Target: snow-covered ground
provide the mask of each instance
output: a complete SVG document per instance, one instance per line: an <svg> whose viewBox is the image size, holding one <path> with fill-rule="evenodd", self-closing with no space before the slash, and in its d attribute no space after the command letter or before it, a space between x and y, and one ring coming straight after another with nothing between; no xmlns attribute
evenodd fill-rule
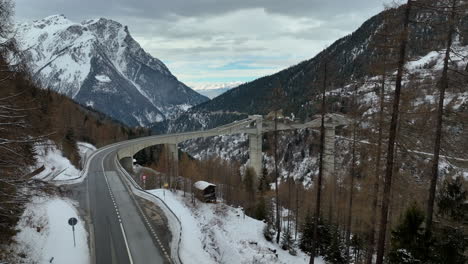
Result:
<svg viewBox="0 0 468 264"><path fill-rule="evenodd" d="M14 263L35 263L40 264L50 263L85 264L90 263L90 257L88 243L88 235L83 221L78 215L76 208L78 205L70 199L42 194L38 194L26 206L26 208L16 228L19 232L14 238L15 243L11 245L11 249L15 258ZM82 181L84 176L62 153L52 141L35 147L37 163L34 169L44 167L43 171L34 177L59 184L66 183L76 183ZM82 161L82 165L96 148L92 145L87 143L78 142L78 150ZM72 227L68 224L68 220L72 217L78 218L78 222L75 229L76 248L74 245Z"/></svg>
<svg viewBox="0 0 468 264"><path fill-rule="evenodd" d="M239 264L264 263L292 263L297 264L304 263L308 263L309 257L304 253L299 251L296 256L291 255L288 251L283 250L277 245L266 240L263 235L264 223L244 215L241 209L231 207L221 203L215 204L207 204L197 201L195 206L192 205L189 196L184 197L181 191L174 193L166 190L158 189L148 191L161 198L179 218L182 224L182 235L180 247L180 257L184 263L202 263L206 264L213 263ZM324 263L321 258L317 258L315 263Z"/></svg>
<svg viewBox="0 0 468 264"><path fill-rule="evenodd" d="M52 263L83 264L90 263L87 237L88 235L84 227L84 223L80 218L77 213L74 202L68 199L57 197L35 197L27 206L17 227L20 231L15 237L16 244L11 245L18 254L24 253L26 257L18 260L18 263L35 263L39 264ZM68 219L72 217L78 218L78 222L75 228L76 247L74 246L72 228L68 223Z"/></svg>
<svg viewBox="0 0 468 264"><path fill-rule="evenodd" d="M81 171L74 166L66 157L64 157L62 153L53 142L49 142L46 144L39 145L35 147L37 163L36 166L38 168L44 165L44 169L42 172L35 176L35 178L40 179L47 181L53 181L57 182L75 180L79 179L81 175ZM84 162L89 156L96 148L92 145L88 143L80 142L79 141L78 146L79 153L83 162L82 165L84 165Z"/></svg>

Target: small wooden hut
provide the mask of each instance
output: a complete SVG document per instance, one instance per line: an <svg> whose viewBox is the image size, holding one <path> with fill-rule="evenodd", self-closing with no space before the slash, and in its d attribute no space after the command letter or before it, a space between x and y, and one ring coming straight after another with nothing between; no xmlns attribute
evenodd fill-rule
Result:
<svg viewBox="0 0 468 264"><path fill-rule="evenodd" d="M206 203L211 202L216 202L216 185L210 183L205 181L198 181L193 184L194 189L195 197L201 201Z"/></svg>

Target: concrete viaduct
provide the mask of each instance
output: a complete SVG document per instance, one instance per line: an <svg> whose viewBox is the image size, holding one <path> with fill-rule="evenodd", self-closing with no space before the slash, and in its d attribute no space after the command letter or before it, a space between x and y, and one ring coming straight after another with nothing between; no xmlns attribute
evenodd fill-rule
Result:
<svg viewBox="0 0 468 264"><path fill-rule="evenodd" d="M133 144L120 148L117 152L117 156L124 168L129 171L132 171L133 156L139 151L151 146L163 144L167 146L174 162L174 164L178 164L178 143L192 139L231 134L244 133L248 134L249 138L249 166L253 168L259 177L262 173L262 134L268 132L275 131L275 121L266 119L259 115L252 115L246 119L235 122L208 130L148 137ZM335 145L335 133L336 127L346 125L349 123L344 116L336 114L328 114L325 116L324 177L333 174L335 167L334 161ZM321 117L305 123L298 123L285 119L278 119L276 126L277 131L291 130L307 128L315 129L319 129L321 124ZM178 166L175 166L175 172L178 176Z"/></svg>

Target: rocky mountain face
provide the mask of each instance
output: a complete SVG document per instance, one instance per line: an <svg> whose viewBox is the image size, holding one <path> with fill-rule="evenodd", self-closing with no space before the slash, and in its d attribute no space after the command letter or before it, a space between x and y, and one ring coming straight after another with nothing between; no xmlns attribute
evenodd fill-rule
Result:
<svg viewBox="0 0 468 264"><path fill-rule="evenodd" d="M147 126L156 122L165 122L191 107L209 99L197 93L178 80L161 61L146 53L132 37L127 27L117 22L103 18L74 23L62 15L54 15L35 22L18 25L18 39L28 58L32 74L43 88L52 89L68 96L81 104L91 107L105 114L130 126Z"/></svg>
<svg viewBox="0 0 468 264"><path fill-rule="evenodd" d="M283 91L281 106L286 114L304 119L318 112L321 97L318 92L322 89L324 64L328 68L327 99L328 111L342 113L357 120L357 159L363 162L358 165L358 175L368 175L372 162L369 153L373 153L375 147L378 115L380 107L380 89L384 82L384 141L388 125L395 82L394 56L382 52L378 47L384 32L384 19L392 18L396 22L401 14L400 8L383 12L364 23L356 32L336 42L314 58L272 75L241 85L210 101L192 108L169 125L170 131L181 131L206 129L244 118L250 114L267 114L271 108L271 95L276 87ZM447 34L443 27L433 26L444 19L428 15L416 9L413 13L408 55L404 76L399 123L399 134L397 140L398 164L402 169L401 174L417 181L425 181L432 157L436 107L439 94L438 85L444 60L444 38ZM443 138L444 155L440 165L440 176L462 176L468 179L466 148L468 144L468 89L468 16L464 15L457 24L457 35L453 40L449 74L450 86L446 93ZM279 153L280 173L284 179L289 174L309 187L317 173L318 141L317 132L303 130L283 132L280 136ZM181 145L183 149L196 158L204 159L218 156L227 160L237 160L246 165L248 158L248 138L242 135L233 135L188 141ZM350 169L352 128L348 126L337 130L336 153L336 167L338 175L348 175ZM263 142L264 154L264 165L268 172L272 171L272 155L267 151L271 148L265 134ZM385 81L376 69L386 61L386 76ZM390 28L390 34L395 34L395 28Z"/></svg>
<svg viewBox="0 0 468 264"><path fill-rule="evenodd" d="M397 27L401 25L402 7L384 11L368 20L353 33L339 40L313 58L272 75L261 78L232 89L208 102L201 104L182 115L169 126L174 131L192 130L200 128L207 128L227 123L234 119L239 119L248 114L265 114L271 111L273 90L279 88L283 95L281 105L286 114L293 114L297 117L304 119L313 114L316 109L310 103L315 94L321 89L322 85L324 66L327 65L328 77L328 90L336 89L375 75L372 66L381 61L385 55L379 49L385 19L394 20L395 26L390 31L395 35ZM432 52L439 51L444 47L444 31L430 22L443 21L443 18L428 15L425 11L415 10L412 14L412 21L420 23L412 23L411 30L408 55L412 60L416 60ZM464 15L458 24L460 35L457 40L460 46L468 46L468 16ZM232 113L242 113L245 115L233 115Z"/></svg>

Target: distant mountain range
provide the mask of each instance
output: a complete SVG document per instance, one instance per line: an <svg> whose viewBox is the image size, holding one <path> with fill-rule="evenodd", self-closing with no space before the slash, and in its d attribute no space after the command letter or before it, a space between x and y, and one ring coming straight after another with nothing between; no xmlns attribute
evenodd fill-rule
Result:
<svg viewBox="0 0 468 264"><path fill-rule="evenodd" d="M211 128L240 119L252 114L267 114L272 108L272 97L274 89L279 89L283 95L278 101L285 114L292 115L305 120L318 109L313 99L322 86L324 64L327 64L328 74L328 89L332 90L342 88L375 75L371 66L382 60L383 56L382 52L378 50L379 40L384 23L385 17L396 21L397 25L401 24L403 6L384 11L372 17L365 22L353 33L338 40L313 58L305 61L272 75L263 77L253 81L238 86L209 101L192 108L168 126L171 132ZM432 17L428 20L422 10L412 12L412 21L421 21L421 23L412 23L409 44L408 56L410 60L417 60L432 52L440 51L446 43L441 40L445 37L445 33L436 27L431 26L429 22L442 21L440 17ZM468 16L461 16L457 30L460 34L455 43L464 49L468 49Z"/></svg>
<svg viewBox="0 0 468 264"><path fill-rule="evenodd" d="M55 15L30 23L18 24L18 39L29 60L30 70L35 79L40 83L43 88L49 88L66 95L82 104L93 108L105 114L130 126L147 126L156 122L164 122L175 117L182 112L195 105L208 101L208 98L196 92L178 80L161 61L146 53L132 37L127 27L117 22L103 18L85 21L78 23L72 22L62 15Z"/></svg>
<svg viewBox="0 0 468 264"><path fill-rule="evenodd" d="M209 101L192 108L167 126L170 132L207 129L238 120L253 114L265 114L277 107L282 108L285 115L297 117L303 120L313 117L321 108L321 90L323 86L325 64L327 69L327 111L341 113L356 120L358 143L355 150L360 159L358 177L367 181L366 177L373 177L373 170L369 171L367 166L373 166L375 148L371 146L377 141L380 106L380 90L385 79L384 100L383 140L387 140L395 83L396 67L394 62L398 59L398 31L404 14L405 6L384 11L368 20L353 33L337 41L315 57L274 74L241 85ZM413 182L419 184L426 182L427 169L432 159L435 126L441 71L443 67L447 33L443 25L445 15L427 14L427 10L414 9L411 13L411 24L399 116L396 158L399 176L406 183ZM465 158L468 145L467 121L468 108L468 16L462 14L456 24L457 35L453 40L449 74L450 86L445 96L443 140L442 147L444 155ZM317 178L319 166L319 131L305 130L278 133L278 168L284 184L291 176L309 188ZM180 147L194 157L202 159L217 157L230 161L235 160L247 165L249 154L248 136L236 134L186 141ZM337 129L335 160L336 164L336 175L349 175L354 149L352 142L353 125ZM454 178L460 175L468 180L468 170L443 157L439 166L440 175ZM264 150L263 163L268 175L274 172L273 158L271 154L272 145L271 134L263 137L262 146ZM272 97L276 88L283 96ZM384 79L381 74L383 67L387 73ZM387 39L392 34L397 38L392 41Z"/></svg>
<svg viewBox="0 0 468 264"><path fill-rule="evenodd" d="M243 84L243 82L229 82L227 83L216 83L200 84L196 84L190 85L194 90L203 95L211 99L212 99L226 92L231 89Z"/></svg>

